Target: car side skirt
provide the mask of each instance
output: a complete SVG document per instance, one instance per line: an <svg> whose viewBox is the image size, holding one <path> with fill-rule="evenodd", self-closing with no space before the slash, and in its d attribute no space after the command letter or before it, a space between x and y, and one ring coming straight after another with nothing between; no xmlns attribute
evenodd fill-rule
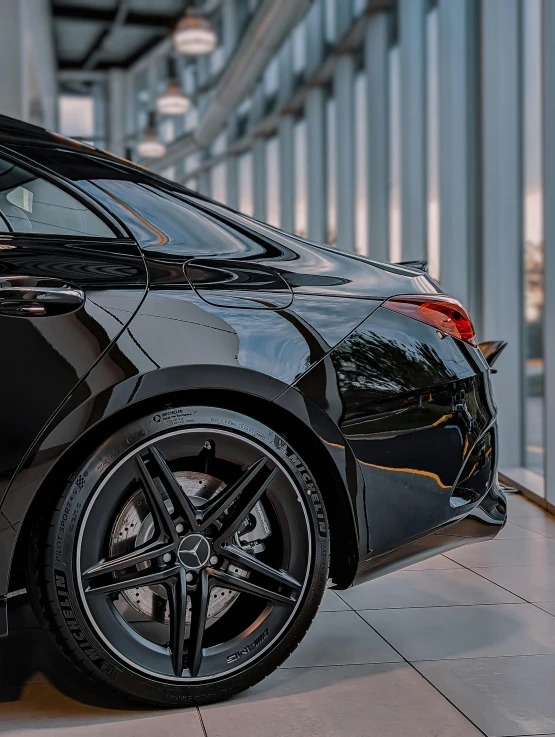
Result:
<svg viewBox="0 0 555 737"><path fill-rule="evenodd" d="M353 582L353 586L368 581L464 545L493 539L504 527L507 517L507 508L506 499L496 480L491 486L479 505L463 516L440 526L428 534L412 540L392 551L360 563Z"/></svg>

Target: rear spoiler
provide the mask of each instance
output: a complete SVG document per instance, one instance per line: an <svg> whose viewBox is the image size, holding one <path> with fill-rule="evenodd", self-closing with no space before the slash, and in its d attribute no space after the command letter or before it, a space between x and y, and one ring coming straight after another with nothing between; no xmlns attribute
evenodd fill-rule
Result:
<svg viewBox="0 0 555 737"><path fill-rule="evenodd" d="M491 368L507 345L507 341L486 341L479 344L479 348L488 364Z"/></svg>
<svg viewBox="0 0 555 737"><path fill-rule="evenodd" d="M417 269L423 272L428 273L428 265L427 261L423 260L412 260L414 261L409 261L395 262L395 265L406 266Z"/></svg>

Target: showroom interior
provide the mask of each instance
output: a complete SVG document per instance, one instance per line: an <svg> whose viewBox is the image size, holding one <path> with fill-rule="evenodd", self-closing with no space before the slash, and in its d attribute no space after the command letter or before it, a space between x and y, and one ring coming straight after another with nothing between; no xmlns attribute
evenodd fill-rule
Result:
<svg viewBox="0 0 555 737"><path fill-rule="evenodd" d="M80 683L68 684L62 663L33 618L24 592L16 592L10 614L13 637L0 641L0 734L25 735L40 729L44 735L271 735L488 736L555 735L555 332L547 316L555 311L555 213L547 204L555 199L555 0L0 0L0 112L107 150L252 217L304 238L384 262L426 262L431 277L469 309L479 340L506 340L492 383L499 412L500 479L509 491L509 522L496 540L457 549L348 591L328 591L307 640L277 672L245 694L208 707L156 712L98 703Z"/></svg>

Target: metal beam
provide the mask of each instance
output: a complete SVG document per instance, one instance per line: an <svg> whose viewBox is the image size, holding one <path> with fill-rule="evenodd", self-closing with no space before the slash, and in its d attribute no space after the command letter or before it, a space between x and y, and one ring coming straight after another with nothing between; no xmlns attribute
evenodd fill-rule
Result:
<svg viewBox="0 0 555 737"><path fill-rule="evenodd" d="M115 20L117 15L117 10L113 10L82 6L66 6L52 5L52 15L54 20L98 24L109 28ZM171 16L144 14L130 11L126 19L125 25L129 27L136 27L150 30L154 33L166 33L173 28L179 16Z"/></svg>
<svg viewBox="0 0 555 737"><path fill-rule="evenodd" d="M88 51L81 63L81 67L86 70L95 68L97 62L102 52L102 48L107 38L112 35L116 29L124 25L129 9L131 0L119 0L118 6L112 23L107 27L102 29Z"/></svg>

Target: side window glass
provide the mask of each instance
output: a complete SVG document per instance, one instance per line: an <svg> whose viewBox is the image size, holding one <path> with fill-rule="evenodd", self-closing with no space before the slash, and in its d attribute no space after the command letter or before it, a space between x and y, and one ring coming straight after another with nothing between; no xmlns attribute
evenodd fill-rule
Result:
<svg viewBox="0 0 555 737"><path fill-rule="evenodd" d="M0 160L0 232L68 235L112 238L116 236L107 225L84 205L73 197L46 180L10 162Z"/></svg>

